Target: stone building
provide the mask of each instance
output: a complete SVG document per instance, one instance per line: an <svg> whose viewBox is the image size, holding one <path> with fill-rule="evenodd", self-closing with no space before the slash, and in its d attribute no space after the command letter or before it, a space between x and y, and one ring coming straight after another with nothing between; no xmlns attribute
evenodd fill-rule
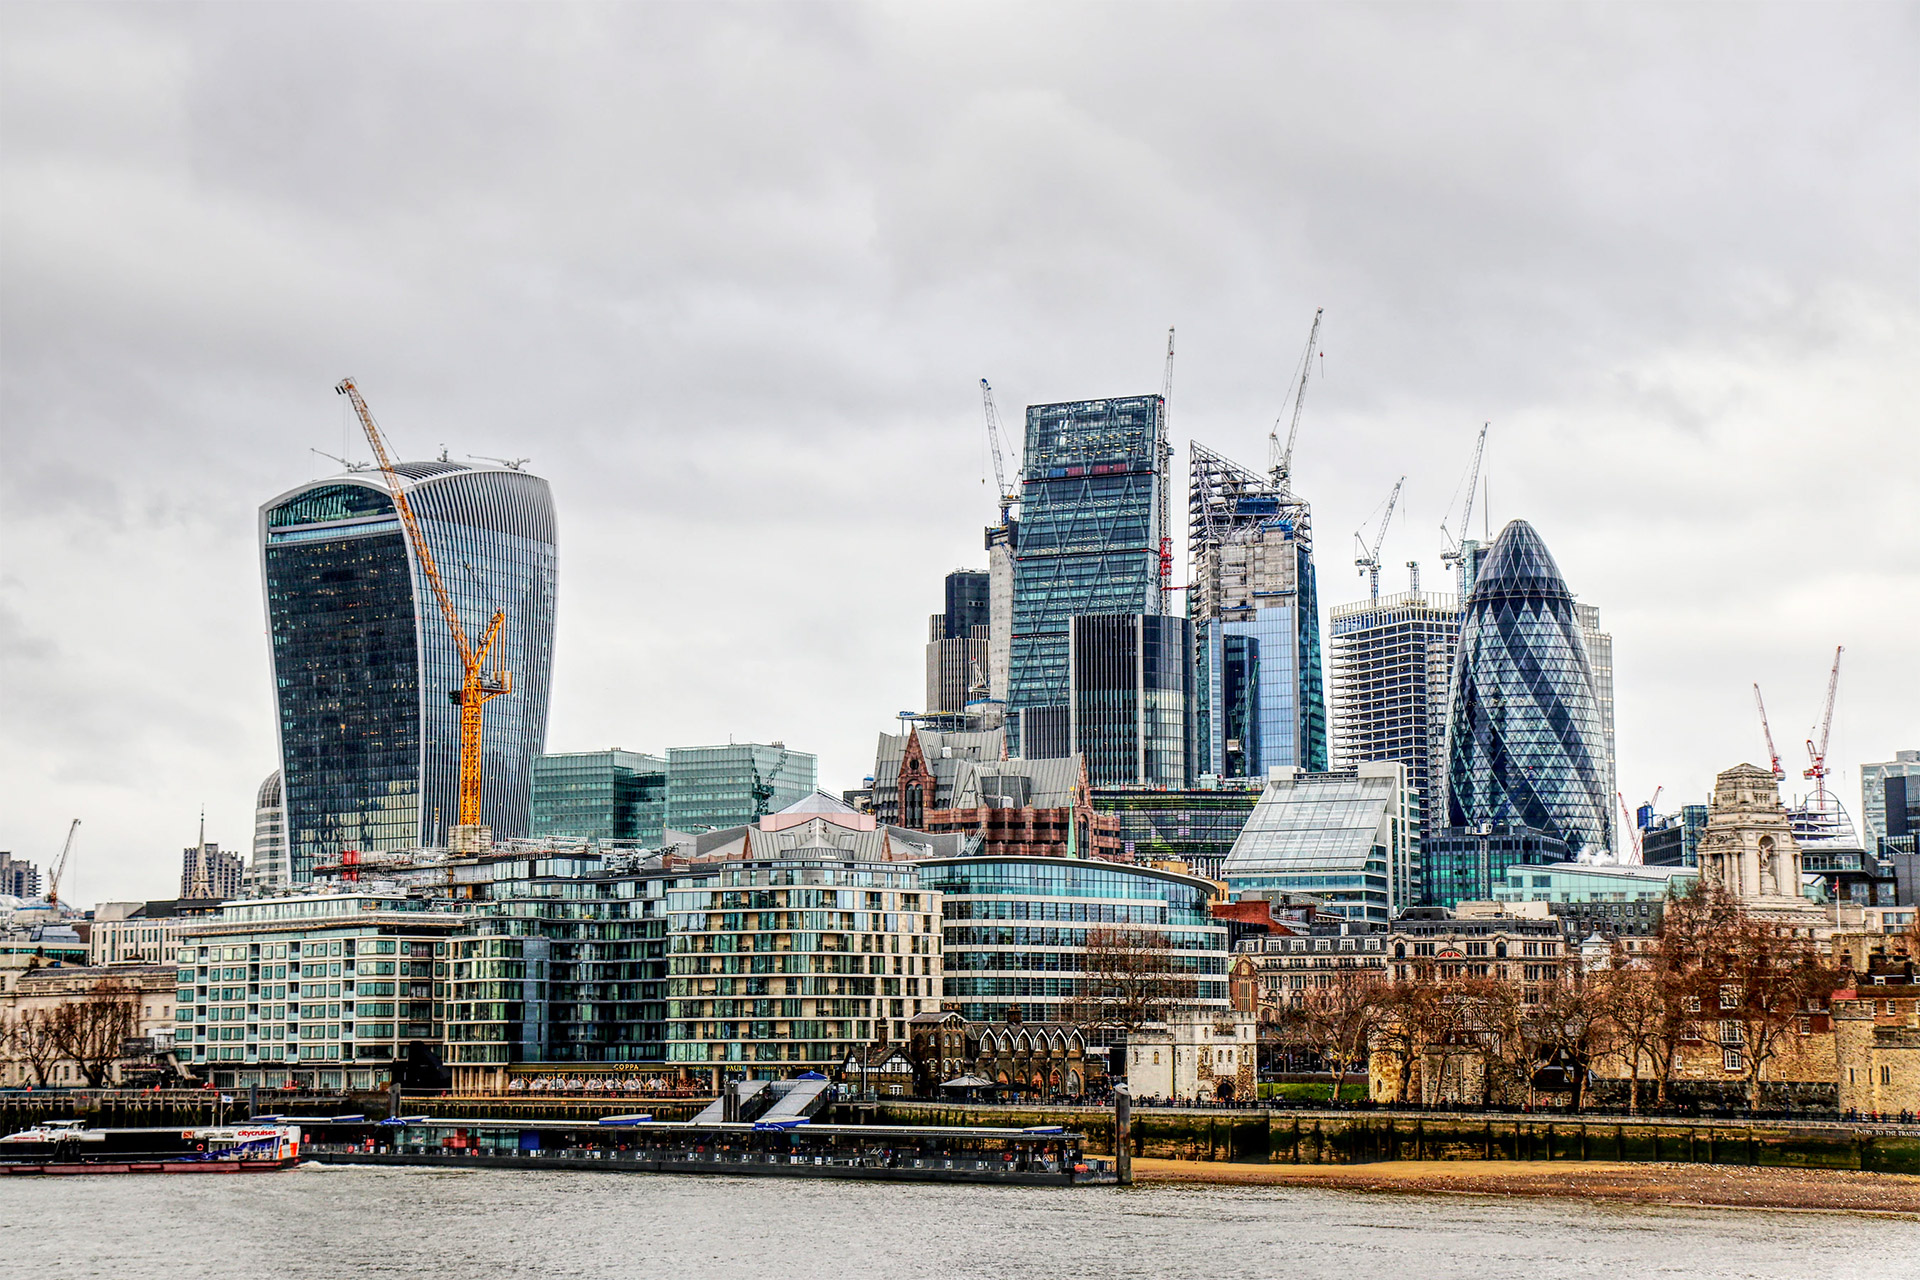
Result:
<svg viewBox="0 0 1920 1280"><path fill-rule="evenodd" d="M1081 1028L1064 1022L1003 1022L999 1023L969 1023L965 1029L972 1074L1000 1087L1003 1093L1035 1101L1084 1097L1107 1073L1089 1054Z"/></svg>
<svg viewBox="0 0 1920 1280"><path fill-rule="evenodd" d="M1837 1104L1843 1112L1911 1117L1920 1113L1920 986L1911 981L1864 984L1836 992L1832 1000L1832 1025L1838 1071Z"/></svg>
<svg viewBox="0 0 1920 1280"><path fill-rule="evenodd" d="M1830 914L1803 896L1801 889L1803 869L1801 851L1795 839L1789 814L1779 800L1776 780L1770 770L1745 763L1718 774L1706 826L1697 846L1698 868L1702 884L1724 888L1750 914L1791 928L1817 930L1830 925Z"/></svg>
<svg viewBox="0 0 1920 1280"><path fill-rule="evenodd" d="M1130 1034L1127 1045L1127 1083L1135 1099L1157 1098L1178 1101L1229 1101L1257 1097L1258 1023L1254 1015L1240 1011L1190 1010L1175 1013L1162 1023L1151 1024Z"/></svg>
<svg viewBox="0 0 1920 1280"><path fill-rule="evenodd" d="M126 1038L153 1042L153 1050L164 1053L171 1051L175 1013L175 967L167 964L102 967L53 965L26 970L0 970L0 1031L16 1033L23 1018L48 1016L63 1006L79 1002L119 999L131 1003L131 1028ZM0 1088L39 1086L80 1089L89 1085L83 1063L66 1053L55 1053L36 1062L19 1034L0 1034ZM119 1056L108 1069L108 1081L117 1084L124 1080L135 1058Z"/></svg>

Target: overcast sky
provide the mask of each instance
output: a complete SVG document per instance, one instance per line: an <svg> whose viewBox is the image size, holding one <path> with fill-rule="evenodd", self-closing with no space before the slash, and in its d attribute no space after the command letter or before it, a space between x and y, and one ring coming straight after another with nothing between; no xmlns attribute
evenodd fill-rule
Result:
<svg viewBox="0 0 1920 1280"><path fill-rule="evenodd" d="M1858 763L1920 745L1920 15L1915 5L1415 6L38 6L0 8L0 422L5 430L0 587L0 846L45 863L81 816L70 899L170 896L203 803L210 840L248 847L255 787L277 762L254 517L262 500L333 468L308 450L361 453L332 384L352 373L404 454L531 456L560 511L560 612L550 750L778 739L819 754L824 787L857 786L895 712L922 702L922 643L946 570L985 564L980 527L993 515L977 383L988 376L1010 421L1026 403L1157 391L1167 326L1179 327L1173 434L1258 466L1314 309L1324 306L1324 380L1310 392L1294 472L1314 508L1324 607L1360 597L1352 535L1405 473L1382 589L1401 589L1408 558L1441 581L1439 522L1487 420L1491 522L1527 517L1615 637L1621 784L1630 800L1702 801L1717 770L1764 756L1749 685L1760 680L1796 787L1835 644L1847 645L1833 735L1842 799L1858 810Z"/></svg>

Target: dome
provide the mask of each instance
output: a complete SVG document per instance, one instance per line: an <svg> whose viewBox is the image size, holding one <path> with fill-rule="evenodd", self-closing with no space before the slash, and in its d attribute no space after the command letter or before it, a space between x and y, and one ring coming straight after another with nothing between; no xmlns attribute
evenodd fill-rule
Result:
<svg viewBox="0 0 1920 1280"><path fill-rule="evenodd" d="M257 794L256 809L279 809L282 805L282 780L281 771L276 769L261 783Z"/></svg>
<svg viewBox="0 0 1920 1280"><path fill-rule="evenodd" d="M1469 599L1514 595L1571 600L1572 596L1554 559L1536 530L1527 521L1516 519L1506 525L1479 565Z"/></svg>

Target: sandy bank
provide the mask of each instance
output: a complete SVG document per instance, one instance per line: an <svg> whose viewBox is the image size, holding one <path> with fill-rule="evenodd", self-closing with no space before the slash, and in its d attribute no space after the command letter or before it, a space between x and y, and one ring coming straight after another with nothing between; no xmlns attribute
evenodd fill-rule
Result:
<svg viewBox="0 0 1920 1280"><path fill-rule="evenodd" d="M1664 1163L1463 1161L1387 1162L1352 1165L1241 1164L1218 1162L1135 1159L1135 1178L1140 1183L1196 1182L1222 1184L1307 1186L1359 1190L1558 1197L1676 1205L1887 1212L1920 1217L1920 1177L1868 1172Z"/></svg>

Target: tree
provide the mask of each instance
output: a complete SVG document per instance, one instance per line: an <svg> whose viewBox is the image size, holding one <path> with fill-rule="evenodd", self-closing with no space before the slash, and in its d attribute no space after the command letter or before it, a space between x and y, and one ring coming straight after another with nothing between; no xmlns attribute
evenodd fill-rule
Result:
<svg viewBox="0 0 1920 1280"><path fill-rule="evenodd" d="M133 1036L138 1027L139 1000L132 988L114 978L102 978L83 995L67 1001L52 1010L52 1034L61 1054L75 1061L91 1088L104 1088L114 1063L121 1057L125 1040Z"/></svg>
<svg viewBox="0 0 1920 1280"><path fill-rule="evenodd" d="M1482 995L1483 1052L1486 1056L1482 1102L1492 1104L1495 1084L1509 1103L1522 1098L1529 1107L1535 1101L1535 1078L1542 1056L1537 1027L1522 986L1504 977L1484 981Z"/></svg>
<svg viewBox="0 0 1920 1280"><path fill-rule="evenodd" d="M50 1011L29 1009L13 1015L0 1025L0 1042L4 1042L10 1053L25 1063L31 1072L38 1087L49 1087L52 1069L63 1055L54 1028Z"/></svg>
<svg viewBox="0 0 1920 1280"><path fill-rule="evenodd" d="M1571 1065L1573 1107L1577 1113L1584 1108L1586 1078L1593 1060L1609 1047L1611 1031L1608 1021L1608 998L1602 984L1580 980L1579 974L1567 972L1556 982L1542 988L1538 1001L1531 1007L1529 1021L1535 1029L1538 1044L1547 1051L1564 1054Z"/></svg>
<svg viewBox="0 0 1920 1280"><path fill-rule="evenodd" d="M1382 984L1372 971L1343 969L1319 976L1325 982L1293 993L1293 998L1280 1008L1281 1033L1311 1048L1334 1077L1329 1100L1336 1102L1354 1064L1364 1064L1385 1004Z"/></svg>
<svg viewBox="0 0 1920 1280"><path fill-rule="evenodd" d="M1197 995L1197 979L1174 969L1174 957L1151 931L1121 928L1097 928L1089 931L1082 961L1084 974L1066 1011L1070 1019L1083 1025L1133 1031L1148 1023L1164 1020L1169 1010Z"/></svg>
<svg viewBox="0 0 1920 1280"><path fill-rule="evenodd" d="M1791 928L1747 913L1739 913L1720 925L1710 937L1701 975L1719 987L1712 998L1704 1001L1709 1014L1738 1028L1740 1062L1747 1080L1750 1107L1761 1108L1761 1075L1765 1064L1780 1054L1797 1022L1830 997L1839 980L1839 973L1814 947L1811 940L1797 936ZM1732 1049L1730 1040L1723 1037L1723 1044Z"/></svg>

